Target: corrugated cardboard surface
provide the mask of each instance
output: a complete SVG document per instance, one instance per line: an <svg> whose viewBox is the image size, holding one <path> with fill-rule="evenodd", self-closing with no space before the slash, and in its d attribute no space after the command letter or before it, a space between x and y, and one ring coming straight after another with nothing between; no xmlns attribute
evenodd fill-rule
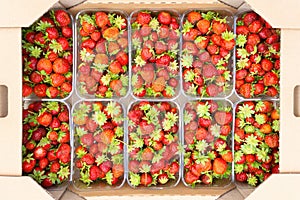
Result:
<svg viewBox="0 0 300 200"><path fill-rule="evenodd" d="M283 172L300 172L300 159L294 159L299 157L300 147L298 144L300 137L299 118L294 116L294 109L299 113L299 107L295 107L294 103L300 101L300 97L294 97L294 90L295 86L300 85L298 59L299 55L297 50L300 43L300 30L296 30L300 25L300 1L296 0L292 0L284 2L277 0L247 0L251 7L261 15L274 26L286 29L282 29L281 51L282 55L281 60L281 95L280 93L281 107L280 170ZM0 175L21 175L21 123L15 122L21 122L22 110L21 83L21 32L20 28L0 28L0 43L2 47L0 57L0 71L6 73L0 73L0 85L4 85L8 87L8 116L5 118L0 118L0 133L1 141L5 141L0 146L1 158L6 161L6 165L1 164L0 169ZM57 0L50 0L45 1L37 0L23 1L15 0L1 1L0 5L0 27L13 27L28 26L49 9ZM298 184L300 179L300 174L281 174L274 175L255 190L249 197L249 199L260 199L268 193L275 194L272 199L297 199L299 196L288 196L296 193ZM1 199L18 199L35 195L32 199L53 199L29 177L0 177ZM163 8L179 8L180 11L190 8L202 7L198 3L210 3L205 7L223 6L216 1L202 0L190 0L179 6L171 3L178 2L174 0L165 0L165 4L159 4ZM120 1L107 0L89 0L93 4L84 3L71 9L74 12L84 8L103 8L112 7L116 9L125 9L124 4L111 4L110 2L116 3ZM126 3L142 3L139 8L149 8L150 4L144 3L162 3L160 1L127 0L129 1L121 1ZM61 4L68 7L73 7L73 1L67 0L61 0ZM226 0L225 3L231 3L235 6L242 1L239 0ZM247 191L243 190L242 195L247 196ZM128 6L132 9L137 9L137 6ZM80 0L75 0L75 4L80 3ZM165 199L170 199L170 196L164 196ZM19 198L12 198L17 195ZM99 4L99 2L105 3L107 4ZM179 192L182 190L176 188Z"/></svg>
<svg viewBox="0 0 300 200"><path fill-rule="evenodd" d="M281 108L280 112L281 116L280 121L281 128L280 135L280 168L281 172L300 172L300 166L299 157L300 147L299 143L300 139L300 118L294 115L294 108L298 114L300 109L299 104L300 100L300 96L294 96L294 88L298 85L300 85L300 81L299 77L300 73L299 62L299 55L297 52L300 42L300 30L295 30L283 29L281 33L282 33L281 42L281 63L282 69L280 73L281 79L281 87L280 100ZM297 104L293 103L297 102ZM298 107L294 106L298 105Z"/></svg>
<svg viewBox="0 0 300 200"><path fill-rule="evenodd" d="M271 24L275 27L277 28L281 28L296 29L300 28L300 22L299 24L300 14L299 10L300 6L300 1L298 0L289 0L285 1L279 0L244 0L249 3L253 9L255 11L261 15L263 17Z"/></svg>
<svg viewBox="0 0 300 200"><path fill-rule="evenodd" d="M22 131L22 120L21 116L22 112L22 80L21 59L21 28L0 28L0 42L1 46L0 61L0 85L4 85L8 88L7 93L8 107L2 109L7 109L7 116L4 118L0 118L0 136L1 140L0 151L1 158L0 175L21 175L21 159L22 151L21 153ZM2 93L1 95L7 95Z"/></svg>
<svg viewBox="0 0 300 200"><path fill-rule="evenodd" d="M55 3L59 0L29 0L31 1L25 0L1 0L0 7L0 27L16 27L29 26L44 13L48 9Z"/></svg>
<svg viewBox="0 0 300 200"><path fill-rule="evenodd" d="M41 200L53 200L53 198L34 181L29 177L8 177L0 176L0 184L1 188L0 199L5 200L17 200L22 199Z"/></svg>

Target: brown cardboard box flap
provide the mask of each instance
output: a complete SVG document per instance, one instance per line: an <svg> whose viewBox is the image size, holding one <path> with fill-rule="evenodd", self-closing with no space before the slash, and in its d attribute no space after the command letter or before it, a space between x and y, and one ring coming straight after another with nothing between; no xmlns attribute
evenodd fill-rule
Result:
<svg viewBox="0 0 300 200"><path fill-rule="evenodd" d="M134 196L139 197L147 198L156 197L156 198L160 197L164 197L164 199L173 199L188 198L192 196L200 197L201 196L208 196L216 198L228 191L236 187L234 184L230 184L222 189L213 187L207 188L206 187L194 189L189 188L183 185L183 183L179 183L175 188L168 188L160 190L150 189L141 189L143 188L135 189L131 188L129 185L125 184L121 189L117 189L112 192L112 190L92 191L79 191L75 189L72 185L69 188L70 190L86 198L87 197L99 196L104 197L100 199L114 198L119 197L125 197L130 198Z"/></svg>
<svg viewBox="0 0 300 200"><path fill-rule="evenodd" d="M295 116L299 116L300 104L300 100L299 91L295 86L300 85L300 81L299 77L300 73L299 60L299 54L296 50L299 48L300 40L300 30L295 30L283 29L281 32L281 67L280 78L281 76L280 85L281 89L280 90L280 116L281 114L280 123L280 172L300 172L300 163L299 159L294 159L299 157L300 147L299 143L300 137L300 118ZM298 95L295 94L298 92Z"/></svg>
<svg viewBox="0 0 300 200"><path fill-rule="evenodd" d="M299 192L298 194L299 186L300 174L272 174L268 179L268 181L263 182L259 187L254 190L254 192L249 195L246 199L248 200L269 199L276 199L280 200L285 199L299 199Z"/></svg>
<svg viewBox="0 0 300 200"><path fill-rule="evenodd" d="M22 171L21 167L22 143L22 95L22 89L21 50L21 28L0 28L0 43L5 49L4 51L3 47L0 56L0 85L3 85L7 87L7 93L5 94L1 93L1 95L7 95L5 98L8 102L1 101L0 103L6 105L0 105L1 109L7 110L7 115L0 118L0 136L2 143L0 146L0 155L1 159L6 161L1 163L0 168L0 175L21 175Z"/></svg>
<svg viewBox="0 0 300 200"><path fill-rule="evenodd" d="M5 200L12 199L21 199L42 200L54 200L45 190L41 189L41 188L34 180L29 177L8 177L0 176L0 177L1 199Z"/></svg>
<svg viewBox="0 0 300 200"><path fill-rule="evenodd" d="M278 0L244 0L247 2L251 5L252 9L258 13L267 21L274 27L279 28L285 28L296 29L300 28L300 21L299 23L300 15L299 9L300 7L300 1L298 0L290 0L286 1Z"/></svg>
<svg viewBox="0 0 300 200"><path fill-rule="evenodd" d="M30 25L44 13L55 3L59 0L33 0L27 1L13 0L3 1L5 0L1 1L0 12L0 27L26 27Z"/></svg>

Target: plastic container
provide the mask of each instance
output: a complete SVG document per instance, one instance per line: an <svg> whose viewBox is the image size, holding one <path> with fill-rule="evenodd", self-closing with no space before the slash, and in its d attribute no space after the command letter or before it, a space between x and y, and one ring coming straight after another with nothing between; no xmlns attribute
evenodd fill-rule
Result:
<svg viewBox="0 0 300 200"><path fill-rule="evenodd" d="M35 90L43 95L39 97L32 92L29 96L24 97L25 100L56 99L66 100L73 94L74 77L73 75L75 62L73 56L75 54L73 38L74 39L74 22L72 15L67 11L63 9L51 9L32 25L28 28L22 28L22 48L23 90L23 94L27 93L29 89L28 86L32 87L32 91L34 86L39 84L37 82L47 85L47 87L42 86L38 89ZM63 28L54 23L55 14L52 13L59 10L64 10L68 15L71 22ZM39 45L37 41L41 43L47 38L46 45L49 45L49 49L43 51L43 45ZM48 30L49 27L54 27L54 26L50 24L55 24L58 36L56 35L55 30ZM67 73L63 73L67 70L62 70L61 65L64 65L68 67ZM39 62L43 57L51 61ZM52 68L52 63L58 67ZM50 69L43 67L51 65ZM56 73L62 74L65 78L58 75ZM66 60L56 60L58 59L64 58ZM34 29L36 34L32 34ZM29 49L27 54L25 49ZM66 47L62 47L63 44ZM65 43L68 42L68 45Z"/></svg>
<svg viewBox="0 0 300 200"><path fill-rule="evenodd" d="M129 76L129 44L128 23L127 14L118 10L112 10L95 9L80 11L76 16L76 51L77 55L76 64L76 92L79 97L87 99L93 99L97 98L104 99L119 99L126 96L128 94Z"/></svg>
<svg viewBox="0 0 300 200"><path fill-rule="evenodd" d="M73 118L74 140L74 171L72 184L76 190L89 192L98 190L119 189L124 185L126 175L125 160L124 156L126 149L125 128L125 111L123 105L114 100L104 100L100 101L96 100L81 100L74 104L72 111Z"/></svg>
<svg viewBox="0 0 300 200"><path fill-rule="evenodd" d="M185 95L191 98L200 98L205 99L224 98L228 97L233 93L234 79L234 63L233 65L235 40L233 32L234 26L234 14L228 10L211 8L209 9L197 10L189 10L184 13L181 20L182 33L181 64L182 73L181 78L182 86L182 90Z"/></svg>
<svg viewBox="0 0 300 200"><path fill-rule="evenodd" d="M128 168L128 174L127 181L129 185L135 189L145 188L158 189L162 189L174 187L179 183L181 175L180 168L181 163L180 130L179 107L176 103L168 101L137 101L137 100L128 105L128 152L127 156Z"/></svg>
<svg viewBox="0 0 300 200"><path fill-rule="evenodd" d="M269 24L266 22L258 15L252 11L245 12L236 13L235 20L235 31L237 44L235 49L236 53L235 64L236 75L235 79L235 93L242 99L253 99L257 98L270 99L279 99L280 79L280 29L271 28ZM250 23L251 21L244 23L241 19L245 14L250 13L250 16L256 25L250 28L252 32L247 33L247 28L241 25L248 25L245 23ZM259 27L262 26L260 29L258 34L254 34L259 30L254 30ZM250 43L244 43L248 40L250 36ZM259 43L255 42L257 39ZM258 35L258 38L254 37ZM247 37L244 36L247 34Z"/></svg>
<svg viewBox="0 0 300 200"><path fill-rule="evenodd" d="M233 183L233 156L232 141L233 115L233 106L231 102L227 100L193 100L187 102L182 108L181 115L182 119L183 135L184 155L183 153L184 161L181 169L182 171L182 181L185 186L198 189L203 188L207 189L212 188L214 189L219 188L223 189Z"/></svg>
<svg viewBox="0 0 300 200"><path fill-rule="evenodd" d="M240 100L235 105L235 130L233 140L234 140L235 158L235 173L235 182L238 188L248 189L252 189L259 185L266 178L273 173L278 173L279 159L278 136L279 138L279 101L275 99L272 100L268 99L254 99L252 100ZM236 174L242 174L245 166L248 166L250 171L246 172L245 182L240 182L238 176L244 177ZM252 169L249 166L253 166L253 170L256 171L255 175L249 173ZM261 102L269 102L268 107L271 109L264 109L266 104ZM249 135L247 139L242 138L245 134ZM277 135L275 139L270 139L272 135ZM251 145L257 146L255 148L247 148ZM273 148L269 147L270 141L274 141L271 144ZM267 115L267 121L262 116ZM256 182L257 180L257 185L250 185ZM269 128L265 125L266 124L270 124ZM245 121L245 115L248 117ZM272 112L277 109L276 113ZM238 117L242 120L237 120ZM250 108L254 107L254 109ZM269 139L265 138L269 137Z"/></svg>
<svg viewBox="0 0 300 200"><path fill-rule="evenodd" d="M50 125L46 126L39 124L36 126L28 127L28 124L34 124L37 117L32 118L27 120L23 120L23 139L22 144L23 160L26 152L26 147L29 147L30 140L35 140L37 146L32 150L27 150L26 156L31 153L32 153L34 157L34 150L40 146L44 148L50 148L50 152L53 148L55 150L60 148L64 144L68 144L70 147L70 152L67 156L58 158L54 158L50 156L49 149L46 156L48 163L45 169L43 169L41 174L38 173L38 168L41 168L43 162L39 163L41 159L37 159L35 167L31 173L31 176L23 171L23 175L27 175L30 176L40 184L44 184L42 181L50 177L55 181L54 185L50 187L44 187L50 190L61 191L65 190L68 186L72 178L71 173L72 175L72 153L73 149L72 130L68 128L70 128L70 114L71 110L69 105L63 101L59 100L55 101L41 100L42 101L30 100L25 100L23 103L23 109L29 109L29 116L35 114L36 112L36 116L40 116L44 111L52 113L52 120ZM34 139L40 134L33 133L39 128L44 130L44 135L40 141ZM50 165L57 162L61 163L60 164L57 172L53 171L50 171ZM51 139L50 132L54 131L58 133L58 139ZM63 113L64 109L67 109L67 113L61 114L54 113L57 111L57 105L61 111L58 113ZM30 139L29 137L26 144L25 142L25 136L26 132L28 132ZM52 124L55 118L59 120L59 127L55 125L57 125L57 123ZM67 176L63 181L59 180L59 176L63 176ZM29 108L31 103L36 103L34 108ZM24 110L23 111L23 117L28 116ZM45 176L48 171L51 175ZM66 151L65 147L61 152ZM56 150L55 155L59 156ZM43 103L40 106L39 102ZM24 122L28 120L28 123ZM29 128L29 131L25 130ZM24 170L24 165L22 165ZM33 171L36 169L36 172ZM47 145L51 145L50 147Z"/></svg>
<svg viewBox="0 0 300 200"><path fill-rule="evenodd" d="M131 13L130 17L131 31L131 94L137 99L174 99L180 94L180 61L179 57L180 35L180 15L176 10L162 9L148 9L146 10L137 10Z"/></svg>

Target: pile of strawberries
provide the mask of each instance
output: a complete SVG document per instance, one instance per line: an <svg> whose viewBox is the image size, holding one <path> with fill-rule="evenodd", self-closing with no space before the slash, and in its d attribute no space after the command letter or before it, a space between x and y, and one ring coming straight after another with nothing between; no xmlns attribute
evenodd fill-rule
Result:
<svg viewBox="0 0 300 200"><path fill-rule="evenodd" d="M236 110L234 138L234 144L235 154L234 152L235 174L236 180L240 182L246 182L252 186L256 186L268 178L273 173L279 173L279 129L280 125L279 121L280 119L278 103L264 100L258 101L245 101L238 104Z"/></svg>
<svg viewBox="0 0 300 200"><path fill-rule="evenodd" d="M233 155L231 147L231 134L233 117L232 112L232 107L229 102L220 100L216 101L212 100L203 101L200 100L196 101L192 101L186 104L184 108L184 115L183 119L184 123L184 145L185 149L184 156L184 170L183 174L184 178L184 182L194 188L198 184L211 185L216 183L220 179L227 179L229 184L232 169L231 164L233 161Z"/></svg>
<svg viewBox="0 0 300 200"><path fill-rule="evenodd" d="M232 17L228 16L221 16L218 12L210 11L191 11L185 15L182 27L182 36L183 40L181 61L183 89L185 93L189 96L212 97L229 95L232 90L232 64L231 60L232 54L235 44L235 36L232 30Z"/></svg>
<svg viewBox="0 0 300 200"><path fill-rule="evenodd" d="M112 186L120 186L124 179L124 154L123 150L124 136L124 115L122 106L118 103L114 101L106 102L100 102L82 101L76 105L73 114L73 120L75 127L75 173L81 176L75 181L79 180L88 186L91 184L101 183ZM78 183L74 184L79 187Z"/></svg>
<svg viewBox="0 0 300 200"><path fill-rule="evenodd" d="M78 30L78 39L79 43L78 52L78 71L77 76L78 83L77 87L80 95L84 96L89 95L101 98L121 97L127 95L129 81L128 78L128 41L127 20L125 15L115 12L110 13L99 11L100 12L83 13L79 15Z"/></svg>
<svg viewBox="0 0 300 200"><path fill-rule="evenodd" d="M235 87L238 94L244 98L261 97L267 96L272 97L278 97L279 91L280 61L280 30L272 28L266 21L254 12L250 12L244 14L237 19L236 26L237 24L236 31L237 36L236 41L236 83Z"/></svg>
<svg viewBox="0 0 300 200"><path fill-rule="evenodd" d="M161 11L157 12L153 11L141 11L133 15L131 23L132 33L131 37L132 47L132 77L131 82L133 95L140 98L153 98L158 97L171 98L176 96L179 92L179 48L180 30L179 19L178 15L167 11Z"/></svg>
<svg viewBox="0 0 300 200"><path fill-rule="evenodd" d="M23 175L27 175L31 177L44 187L50 187L54 185L58 185L69 180L70 172L71 150L70 143L69 120L69 112L68 108L64 103L56 102L45 102L37 101L29 104L28 107L23 110L23 129L22 152L23 159L22 166Z"/></svg>
<svg viewBox="0 0 300 200"><path fill-rule="evenodd" d="M128 168L129 172L128 177L128 183L133 187L151 186L154 187L174 186L179 180L179 159L180 161L179 149L180 145L178 129L179 131L179 111L176 105L170 102L159 102L139 101L132 104L129 110L128 115Z"/></svg>
<svg viewBox="0 0 300 200"><path fill-rule="evenodd" d="M72 77L73 55L73 43L72 20L71 16L64 10L53 10L47 13L36 22L28 28L22 28L22 55L23 77L23 91L22 93L23 97L29 97L32 93L41 98L47 97L50 98L65 98L72 92Z"/></svg>

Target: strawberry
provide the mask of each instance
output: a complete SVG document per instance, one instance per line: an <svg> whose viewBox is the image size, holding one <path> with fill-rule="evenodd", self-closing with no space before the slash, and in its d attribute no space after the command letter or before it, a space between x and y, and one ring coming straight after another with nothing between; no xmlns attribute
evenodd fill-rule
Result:
<svg viewBox="0 0 300 200"><path fill-rule="evenodd" d="M27 160L23 161L22 165L22 169L25 173L29 173L32 172L33 168L34 169L36 162L37 161L33 158L30 158L30 160Z"/></svg>
<svg viewBox="0 0 300 200"><path fill-rule="evenodd" d="M52 121L52 115L48 112L44 112L40 115L39 115L37 119L38 123L46 127L49 126Z"/></svg>
<svg viewBox="0 0 300 200"><path fill-rule="evenodd" d="M202 18L200 13L195 11L192 11L187 14L187 19L190 23L194 24L200 20Z"/></svg>
<svg viewBox="0 0 300 200"><path fill-rule="evenodd" d="M221 158L216 158L213 163L213 171L217 174L224 174L226 172L227 166L226 161Z"/></svg>
<svg viewBox="0 0 300 200"><path fill-rule="evenodd" d="M75 151L76 157L75 156L76 169L80 174L79 180L88 186L94 182L102 182L109 185L115 185L120 182L124 178L123 157L123 143L119 142L123 139L123 119L121 117L123 111L120 104L114 101L106 102L91 102L87 101L85 102L81 102L78 107L75 108L75 112L84 116L85 125L78 125L77 123L75 128L76 134L76 140L78 145ZM83 166L88 165L95 169L94 172ZM92 176L85 176L86 173Z"/></svg>
<svg viewBox="0 0 300 200"><path fill-rule="evenodd" d="M232 124L232 115L230 111L230 104L219 101L209 100L210 101L201 100L197 101L191 101L185 105L183 115L185 124L190 126L185 126L184 133L185 143L183 144L187 146L184 153L185 159L185 165L184 176L187 183L193 187L198 183L200 179L204 181L202 184L213 184L216 180L221 178L216 175L208 173L213 170L215 174L222 174L223 178L228 178L230 175L230 164L233 160L232 152L229 150L230 146L227 140L231 137L229 134ZM227 121L223 123L223 117L228 114ZM195 123L195 128L191 126L195 121L191 121L196 119L199 123ZM230 126L224 129L222 135L222 126L225 126ZM186 180L191 176L191 180ZM204 173L208 176L203 176Z"/></svg>
<svg viewBox="0 0 300 200"><path fill-rule="evenodd" d="M95 97L106 98L111 98L115 96L124 96L127 94L128 84L128 43L127 22L126 18L117 12L106 13L108 12L98 11L100 12L94 12L87 14L82 14L79 16L80 20L79 34L83 37L79 39L79 52L80 56L79 71L79 83L80 81L79 90L81 95L91 95ZM90 75L93 79L89 78L88 81L86 75ZM83 33L88 33L87 35Z"/></svg>
<svg viewBox="0 0 300 200"><path fill-rule="evenodd" d="M159 22L160 23L165 25L169 25L171 22L171 14L168 12L162 11L158 14L157 18Z"/></svg>
<svg viewBox="0 0 300 200"><path fill-rule="evenodd" d="M30 85L33 89L33 93L40 98L46 97L51 98L63 98L70 94L71 91L60 92L60 86L53 86L49 77L52 73L61 72L56 71L58 63L54 61L64 58L66 58L68 63L68 67L66 71L62 71L64 82L68 82L72 83L72 74L70 65L73 65L72 56L72 40L67 40L72 37L72 27L70 15L65 10L57 10L55 11L50 11L47 13L31 27L23 30L26 32L30 29L29 33L22 35L25 42L23 45L23 68L24 74L28 75L30 79L25 78L24 83L25 96L28 96L30 91L28 87ZM29 85L29 79L31 82Z"/></svg>
<svg viewBox="0 0 300 200"><path fill-rule="evenodd" d="M196 25L198 29L202 34L206 34L207 33L210 26L210 21L205 19L202 19L198 21Z"/></svg>
<svg viewBox="0 0 300 200"><path fill-rule="evenodd" d="M191 184L191 185L195 183L196 183L196 182L199 178L199 177L194 175L194 174L189 171L189 172L186 173L184 179L187 184Z"/></svg>
<svg viewBox="0 0 300 200"><path fill-rule="evenodd" d="M178 178L179 168L179 158L177 154L179 149L178 132L178 111L172 102L156 102L140 101L133 104L130 108L128 113L129 123L128 129L129 133L129 147L130 151L128 159L129 166L129 181L131 185L135 187L140 186L149 186L153 184L152 180L157 180L160 185L167 184L162 178L161 183L158 180L158 176L166 173L168 181L172 177L176 179ZM142 138L135 134L135 132L139 132L142 134ZM151 183L146 183L148 179L151 179ZM146 173L150 178L143 177ZM141 160L140 164L137 160Z"/></svg>
<svg viewBox="0 0 300 200"><path fill-rule="evenodd" d="M244 172L236 174L236 176L235 176L237 181L242 182L246 182L247 178L247 174Z"/></svg>
<svg viewBox="0 0 300 200"><path fill-rule="evenodd" d="M265 141L267 145L271 148L275 148L279 146L279 138L277 134L270 134L272 135L268 135L265 137Z"/></svg>
<svg viewBox="0 0 300 200"><path fill-rule="evenodd" d="M149 23L151 20L151 15L147 12L139 12L137 15L136 21L141 25L148 24L149 24Z"/></svg>
<svg viewBox="0 0 300 200"><path fill-rule="evenodd" d="M70 16L69 15L66 11L62 10L56 10L54 14L55 15L55 19L61 27L68 26L71 22Z"/></svg>
<svg viewBox="0 0 300 200"><path fill-rule="evenodd" d="M280 50L280 44L276 45L280 39L280 32L272 28L269 24L254 12L249 12L240 16L241 23L237 24L237 42L236 46L237 52L237 60L236 65L239 70L244 69L253 76L247 76L238 80L244 80L248 83L243 83L240 81L236 81L236 89L238 94L245 98L248 98L264 96L276 96L278 95L279 81L279 68L274 64L280 62L279 52ZM268 52L271 48L272 53ZM244 84L248 84L245 87Z"/></svg>
<svg viewBox="0 0 300 200"><path fill-rule="evenodd" d="M171 76L178 80L179 64L178 56L179 40L179 36L178 32L179 26L177 16L174 16L172 12L162 10L157 13L149 11L144 11L138 12L136 18L131 22L132 32L131 42L133 51L132 66L134 66L132 69L133 74L132 78L133 94L138 97L162 97L169 98L174 97L177 93L178 88L171 85L167 81ZM137 84L136 78L140 74L146 84ZM164 86L161 88L162 78L158 79L158 77L164 77Z"/></svg>
<svg viewBox="0 0 300 200"><path fill-rule="evenodd" d="M148 82L148 83L153 81L155 75L154 72L154 67L150 64L145 65L142 69L141 74L142 78L146 81L144 82Z"/></svg>
<svg viewBox="0 0 300 200"><path fill-rule="evenodd" d="M107 14L104 12L96 12L95 15L95 23L96 23L98 27L103 28L109 23L109 19Z"/></svg>
<svg viewBox="0 0 300 200"><path fill-rule="evenodd" d="M271 114L278 112L274 108L277 104L270 101L258 101L243 101L237 105L236 114L236 121L244 121L248 124L239 123L239 127L243 129L235 129L235 146L237 146L234 159L235 165L235 174L237 181L246 182L250 185L255 186L264 181L264 172L271 171L271 168L275 167L274 171L276 174L276 167L278 160L274 162L272 151L277 151L279 146L279 118L272 119ZM253 146L246 151L245 147L250 147L252 144ZM264 147L271 148L267 152Z"/></svg>
<svg viewBox="0 0 300 200"><path fill-rule="evenodd" d="M51 61L45 58L43 58L39 60L37 64L37 70L40 71L45 70L43 71L47 74L50 74L52 71L52 63L50 62Z"/></svg>
<svg viewBox="0 0 300 200"><path fill-rule="evenodd" d="M209 12L191 11L184 16L183 25L183 52L181 60L183 67L182 74L185 93L189 96L216 96L223 95L225 90L225 86L229 79L224 76L226 74L231 74L230 69L224 69L228 62L235 44L233 31L231 31L232 27L229 26L227 21L218 12ZM195 44L192 49L192 45L187 45L190 40ZM191 69L189 73L185 74L185 69ZM192 33L193 38L189 35ZM216 85L220 85L220 87L216 87ZM209 87L204 87L209 84Z"/></svg>
<svg viewBox="0 0 300 200"><path fill-rule="evenodd" d="M152 176L151 175L147 173L142 173L144 174L141 174L140 180L140 184L144 186L149 186L152 182Z"/></svg>
<svg viewBox="0 0 300 200"><path fill-rule="evenodd" d="M232 121L232 114L229 112L227 112L217 111L214 116L215 119L217 123L221 125L225 125L231 123Z"/></svg>

